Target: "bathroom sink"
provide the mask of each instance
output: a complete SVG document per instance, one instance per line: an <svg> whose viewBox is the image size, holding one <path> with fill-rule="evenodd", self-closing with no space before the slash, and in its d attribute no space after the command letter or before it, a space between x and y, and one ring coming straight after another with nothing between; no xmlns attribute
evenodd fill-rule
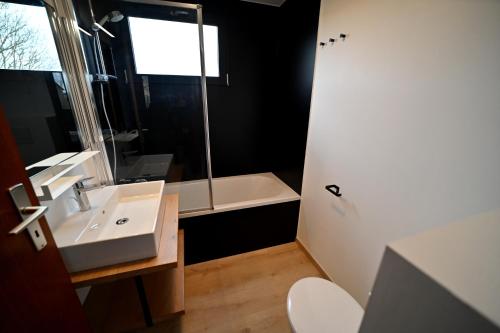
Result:
<svg viewBox="0 0 500 333"><path fill-rule="evenodd" d="M53 233L58 247L69 272L73 272L141 259L155 257L158 253L161 224L157 219L160 207L164 184L163 180L154 182L111 186L88 192L88 196L92 207L89 211L76 213L68 217Z"/></svg>

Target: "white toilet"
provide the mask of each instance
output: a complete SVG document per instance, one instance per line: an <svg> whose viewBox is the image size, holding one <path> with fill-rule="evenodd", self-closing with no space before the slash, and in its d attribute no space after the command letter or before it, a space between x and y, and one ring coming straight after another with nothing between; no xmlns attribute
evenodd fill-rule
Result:
<svg viewBox="0 0 500 333"><path fill-rule="evenodd" d="M292 329L294 333L353 333L358 332L364 312L361 306L344 290L331 281L315 277L308 277L298 281L290 288L287 299L287 306L288 316Z"/></svg>

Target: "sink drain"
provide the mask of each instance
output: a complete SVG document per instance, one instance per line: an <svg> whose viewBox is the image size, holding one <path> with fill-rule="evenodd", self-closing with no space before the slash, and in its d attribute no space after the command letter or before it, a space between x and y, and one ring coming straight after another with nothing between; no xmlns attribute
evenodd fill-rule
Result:
<svg viewBox="0 0 500 333"><path fill-rule="evenodd" d="M118 225L122 225L128 222L129 220L129 218L122 218L116 221L117 226Z"/></svg>

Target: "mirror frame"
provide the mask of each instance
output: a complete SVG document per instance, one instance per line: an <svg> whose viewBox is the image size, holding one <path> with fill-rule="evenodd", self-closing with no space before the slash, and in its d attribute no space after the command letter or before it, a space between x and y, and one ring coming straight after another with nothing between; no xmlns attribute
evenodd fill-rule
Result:
<svg viewBox="0 0 500 333"><path fill-rule="evenodd" d="M70 102L83 149L101 152L95 158L98 182L103 185L113 185L114 181L108 159L97 111L83 49L73 4L71 0L45 0L44 2L62 67L64 81L66 85Z"/></svg>

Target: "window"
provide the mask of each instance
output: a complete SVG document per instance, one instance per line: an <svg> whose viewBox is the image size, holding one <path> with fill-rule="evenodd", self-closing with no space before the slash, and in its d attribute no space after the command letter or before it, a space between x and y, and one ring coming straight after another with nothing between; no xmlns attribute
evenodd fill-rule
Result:
<svg viewBox="0 0 500 333"><path fill-rule="evenodd" d="M132 17L128 17L136 69L137 74L192 76L201 76L198 24ZM214 77L219 77L219 60L218 27L214 26L204 25L204 37L206 72L207 76Z"/></svg>
<svg viewBox="0 0 500 333"><path fill-rule="evenodd" d="M0 46L0 69L19 70L52 71L61 71L57 50L55 44L45 8L36 6L16 4L4 2L0 2L0 40L2 43Z"/></svg>

